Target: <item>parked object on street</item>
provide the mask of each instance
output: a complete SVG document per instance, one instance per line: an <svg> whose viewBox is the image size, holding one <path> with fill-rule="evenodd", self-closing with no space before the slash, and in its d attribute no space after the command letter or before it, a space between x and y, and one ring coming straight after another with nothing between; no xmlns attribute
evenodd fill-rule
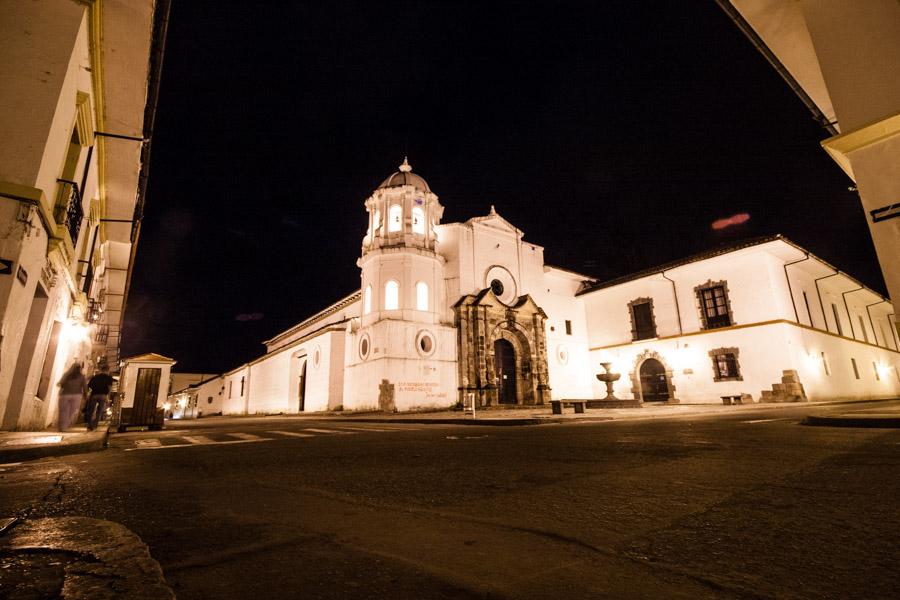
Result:
<svg viewBox="0 0 900 600"><path fill-rule="evenodd" d="M154 353L149 353L125 359L124 358L119 385L119 394L112 416L111 426L121 433L130 427L145 427L155 431L163 428L165 419L164 406L171 368L177 361Z"/></svg>

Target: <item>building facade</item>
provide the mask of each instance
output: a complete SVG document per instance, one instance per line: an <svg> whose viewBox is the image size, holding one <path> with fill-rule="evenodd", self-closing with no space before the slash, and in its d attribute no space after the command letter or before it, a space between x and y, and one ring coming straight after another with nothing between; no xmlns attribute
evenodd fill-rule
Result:
<svg viewBox="0 0 900 600"><path fill-rule="evenodd" d="M900 204L897 199L900 195L900 79L896 75L900 54L900 4L892 0L867 0L863 3L827 0L716 0L736 25L776 70L830 135L821 145L852 181L859 196L883 273L889 296L896 297L900 294Z"/></svg>
<svg viewBox="0 0 900 600"><path fill-rule="evenodd" d="M444 208L426 182L405 162L362 203L369 221L361 243L359 289L265 343L266 354L223 375L221 408L224 414L283 413L340 410L406 411L454 406L471 401L482 407L545 405L552 399L601 399L606 389L596 377L603 362L621 377L613 386L616 397L644 402L721 402L724 395L759 401L789 401L880 398L900 395L900 346L891 302L781 236L760 238L605 283L545 264L541 247L526 241L522 232L491 208L487 215L459 223L440 223Z"/></svg>
<svg viewBox="0 0 900 600"><path fill-rule="evenodd" d="M103 362L117 370L120 329L139 229L148 172L148 159L168 7L168 1L139 0L78 2L70 0L0 3L0 31L5 45L0 67L0 217L0 413L3 429L42 429L56 420L57 382L62 372L75 361L85 364L88 375Z"/></svg>

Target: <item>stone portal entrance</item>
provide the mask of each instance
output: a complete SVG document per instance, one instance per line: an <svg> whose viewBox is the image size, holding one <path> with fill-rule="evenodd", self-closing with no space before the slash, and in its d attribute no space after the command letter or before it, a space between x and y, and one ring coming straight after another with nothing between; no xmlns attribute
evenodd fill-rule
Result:
<svg viewBox="0 0 900 600"><path fill-rule="evenodd" d="M658 360L650 358L644 361L640 368L641 395L644 402L667 402L669 399L669 393L666 379L664 366Z"/></svg>
<svg viewBox="0 0 900 600"><path fill-rule="evenodd" d="M515 351L511 343L507 340L501 338L494 341L494 359L498 390L498 401L502 404L517 404L516 375L516 360Z"/></svg>
<svg viewBox="0 0 900 600"><path fill-rule="evenodd" d="M545 330L546 313L527 295L519 297L510 305L503 304L489 287L477 294L463 297L454 306L458 336L459 400L462 404L469 393L475 395L476 406L545 404L550 398L550 388L548 384Z"/></svg>
<svg viewBox="0 0 900 600"><path fill-rule="evenodd" d="M634 366L630 374L634 399L644 402L666 402L672 404L680 402L675 395L676 390L673 381L673 372L664 359L659 353L648 349L639 354L635 359Z"/></svg>

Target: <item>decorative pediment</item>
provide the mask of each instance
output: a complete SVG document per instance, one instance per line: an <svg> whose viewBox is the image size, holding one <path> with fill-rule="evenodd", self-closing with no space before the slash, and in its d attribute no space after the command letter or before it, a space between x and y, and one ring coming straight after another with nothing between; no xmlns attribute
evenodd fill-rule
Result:
<svg viewBox="0 0 900 600"><path fill-rule="evenodd" d="M543 318L547 318L546 314L528 293L524 295L519 297L516 302L512 307L514 309L519 312L534 313L540 314Z"/></svg>
<svg viewBox="0 0 900 600"><path fill-rule="evenodd" d="M514 234L518 238L522 238L524 234L523 232L497 213L494 206L492 205L489 214L485 216L472 218L465 222L471 225L479 225L500 231Z"/></svg>

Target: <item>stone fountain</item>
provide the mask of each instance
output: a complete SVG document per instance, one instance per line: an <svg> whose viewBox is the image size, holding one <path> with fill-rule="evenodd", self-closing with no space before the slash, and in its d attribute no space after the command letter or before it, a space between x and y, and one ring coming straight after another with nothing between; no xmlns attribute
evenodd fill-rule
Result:
<svg viewBox="0 0 900 600"><path fill-rule="evenodd" d="M611 362L603 362L599 364L604 368L605 373L598 373L596 376L598 380L605 383L607 395L603 399L604 401L619 400L613 393L613 383L621 378L621 373L612 373L610 370Z"/></svg>

